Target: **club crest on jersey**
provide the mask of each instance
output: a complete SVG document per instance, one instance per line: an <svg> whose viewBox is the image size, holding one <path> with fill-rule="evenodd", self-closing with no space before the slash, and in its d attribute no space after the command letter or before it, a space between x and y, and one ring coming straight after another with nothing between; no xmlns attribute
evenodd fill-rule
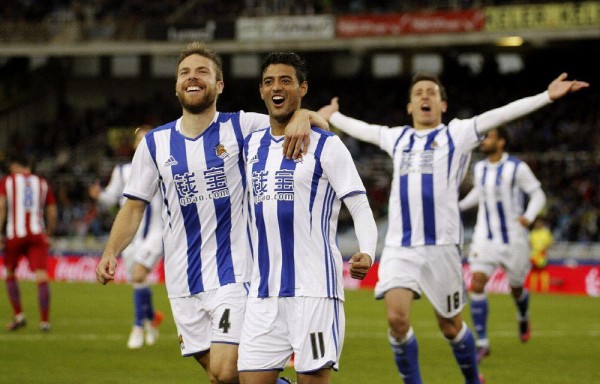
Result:
<svg viewBox="0 0 600 384"><path fill-rule="evenodd" d="M222 144L218 144L218 145L214 147L215 151L215 153L220 159L224 159L228 157L229 155L224 145Z"/></svg>
<svg viewBox="0 0 600 384"><path fill-rule="evenodd" d="M301 152L296 159L294 159L292 160L296 163L303 163L303 153Z"/></svg>
<svg viewBox="0 0 600 384"><path fill-rule="evenodd" d="M164 166L165 167L173 166L178 164L178 162L176 161L172 155L171 155L165 163Z"/></svg>
<svg viewBox="0 0 600 384"><path fill-rule="evenodd" d="M259 161L258 156L256 153L255 155L251 157L248 161L248 164L252 164L257 162Z"/></svg>
<svg viewBox="0 0 600 384"><path fill-rule="evenodd" d="M434 149L438 147L440 145L435 141L433 141L432 145L431 143L431 148Z"/></svg>

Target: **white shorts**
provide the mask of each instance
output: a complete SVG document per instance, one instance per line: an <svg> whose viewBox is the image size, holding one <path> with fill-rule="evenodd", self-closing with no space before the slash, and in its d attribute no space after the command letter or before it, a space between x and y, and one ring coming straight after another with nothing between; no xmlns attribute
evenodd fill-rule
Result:
<svg viewBox="0 0 600 384"><path fill-rule="evenodd" d="M126 267L126 272L128 280L131 281L133 277L133 268L136 263L142 265L149 270L153 268L163 256L163 251L162 238L159 238L160 242L154 241L135 240L123 250L121 255Z"/></svg>
<svg viewBox="0 0 600 384"><path fill-rule="evenodd" d="M484 273L489 278L497 267L501 267L505 270L509 283L510 287L522 287L529 272L531 267L529 256L530 254L530 247L528 243L506 244L500 244L487 241L473 242L470 247L469 258L469 262L471 271Z"/></svg>
<svg viewBox="0 0 600 384"><path fill-rule="evenodd" d="M248 283L233 283L218 288L200 293L193 296L174 298L170 299L172 311L178 334L181 352L184 357L209 350L212 343L239 344L244 317L248 288Z"/></svg>
<svg viewBox="0 0 600 384"><path fill-rule="evenodd" d="M293 352L296 373L309 373L327 367L337 370L343 344L345 331L345 318L343 302L336 299L308 297L271 297L267 298L248 298L245 319L239 351L238 371L248 371L283 370Z"/></svg>
<svg viewBox="0 0 600 384"><path fill-rule="evenodd" d="M438 245L434 246L400 247L386 246L383 250L379 265L378 280L375 289L375 297L380 300L388 290L395 288L404 288L412 290L419 296L425 294L439 315L445 318L450 318L460 313L466 302L467 296L463 276L461 254L458 245Z"/></svg>

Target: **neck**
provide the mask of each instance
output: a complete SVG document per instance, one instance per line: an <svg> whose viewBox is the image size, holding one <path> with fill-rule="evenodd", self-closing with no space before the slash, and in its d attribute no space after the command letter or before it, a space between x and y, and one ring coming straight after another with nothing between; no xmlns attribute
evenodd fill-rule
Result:
<svg viewBox="0 0 600 384"><path fill-rule="evenodd" d="M184 109L183 114L180 125L180 130L183 135L190 138L194 138L201 134L209 127L213 120L216 114L216 106L213 106L197 114L190 113Z"/></svg>
<svg viewBox="0 0 600 384"><path fill-rule="evenodd" d="M502 157L504 152L500 151L490 154L489 154L487 158L489 162L494 163L495 163L501 160Z"/></svg>
<svg viewBox="0 0 600 384"><path fill-rule="evenodd" d="M287 125L287 121L286 123L282 123L278 121L273 118L270 118L271 132L273 136L281 136L285 135L285 130Z"/></svg>

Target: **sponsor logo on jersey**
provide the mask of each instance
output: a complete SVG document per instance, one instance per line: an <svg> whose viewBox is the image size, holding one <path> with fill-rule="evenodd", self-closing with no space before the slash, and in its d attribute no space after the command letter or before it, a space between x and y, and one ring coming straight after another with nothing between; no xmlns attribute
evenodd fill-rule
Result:
<svg viewBox="0 0 600 384"><path fill-rule="evenodd" d="M175 158L171 155L165 163L164 166L165 167L173 166L178 164L178 162L174 159Z"/></svg>

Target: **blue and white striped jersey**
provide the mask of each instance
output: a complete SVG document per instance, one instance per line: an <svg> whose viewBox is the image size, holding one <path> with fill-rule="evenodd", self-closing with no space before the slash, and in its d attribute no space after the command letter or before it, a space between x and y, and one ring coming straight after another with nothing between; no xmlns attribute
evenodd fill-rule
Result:
<svg viewBox="0 0 600 384"><path fill-rule="evenodd" d="M477 192L479 200L477 220L473 236L473 242L485 240L503 244L529 243L529 231L519 223L518 217L525 213L525 197L540 188L541 184L535 176L528 165L517 158L504 153L500 161L491 164L487 159L477 162L474 166L474 172L473 187Z"/></svg>
<svg viewBox="0 0 600 384"><path fill-rule="evenodd" d="M463 240L463 229L458 205L459 187L467 171L472 149L480 140L475 128L474 119L464 120L453 119L447 126L442 124L434 129L418 131L409 126L380 129L379 146L392 157L394 171L389 201L388 229L385 242L386 246L399 246L408 247L426 245L461 244Z"/></svg>
<svg viewBox="0 0 600 384"><path fill-rule="evenodd" d="M366 192L350 153L338 137L328 132L313 127L308 148L301 161L287 160L282 155L283 137L273 137L269 128L255 132L247 138L244 150L248 182L251 219L251 234L254 263L249 297L268 297L272 296L289 297L296 296L344 298L343 285L343 259L336 242L338 214L341 207L341 200L354 194Z"/></svg>
<svg viewBox="0 0 600 384"><path fill-rule="evenodd" d="M217 113L212 123L202 134L195 138L187 138L179 132L180 119L151 130L141 142L134 156L131 175L124 193L126 197L149 201L155 192L160 189L163 197L163 209L166 289L170 298L187 296L236 282L248 282L250 278L251 259L247 234L247 217L244 204L244 194L246 183L242 153L244 139L251 131L269 126L268 115L241 112L237 113Z"/></svg>

